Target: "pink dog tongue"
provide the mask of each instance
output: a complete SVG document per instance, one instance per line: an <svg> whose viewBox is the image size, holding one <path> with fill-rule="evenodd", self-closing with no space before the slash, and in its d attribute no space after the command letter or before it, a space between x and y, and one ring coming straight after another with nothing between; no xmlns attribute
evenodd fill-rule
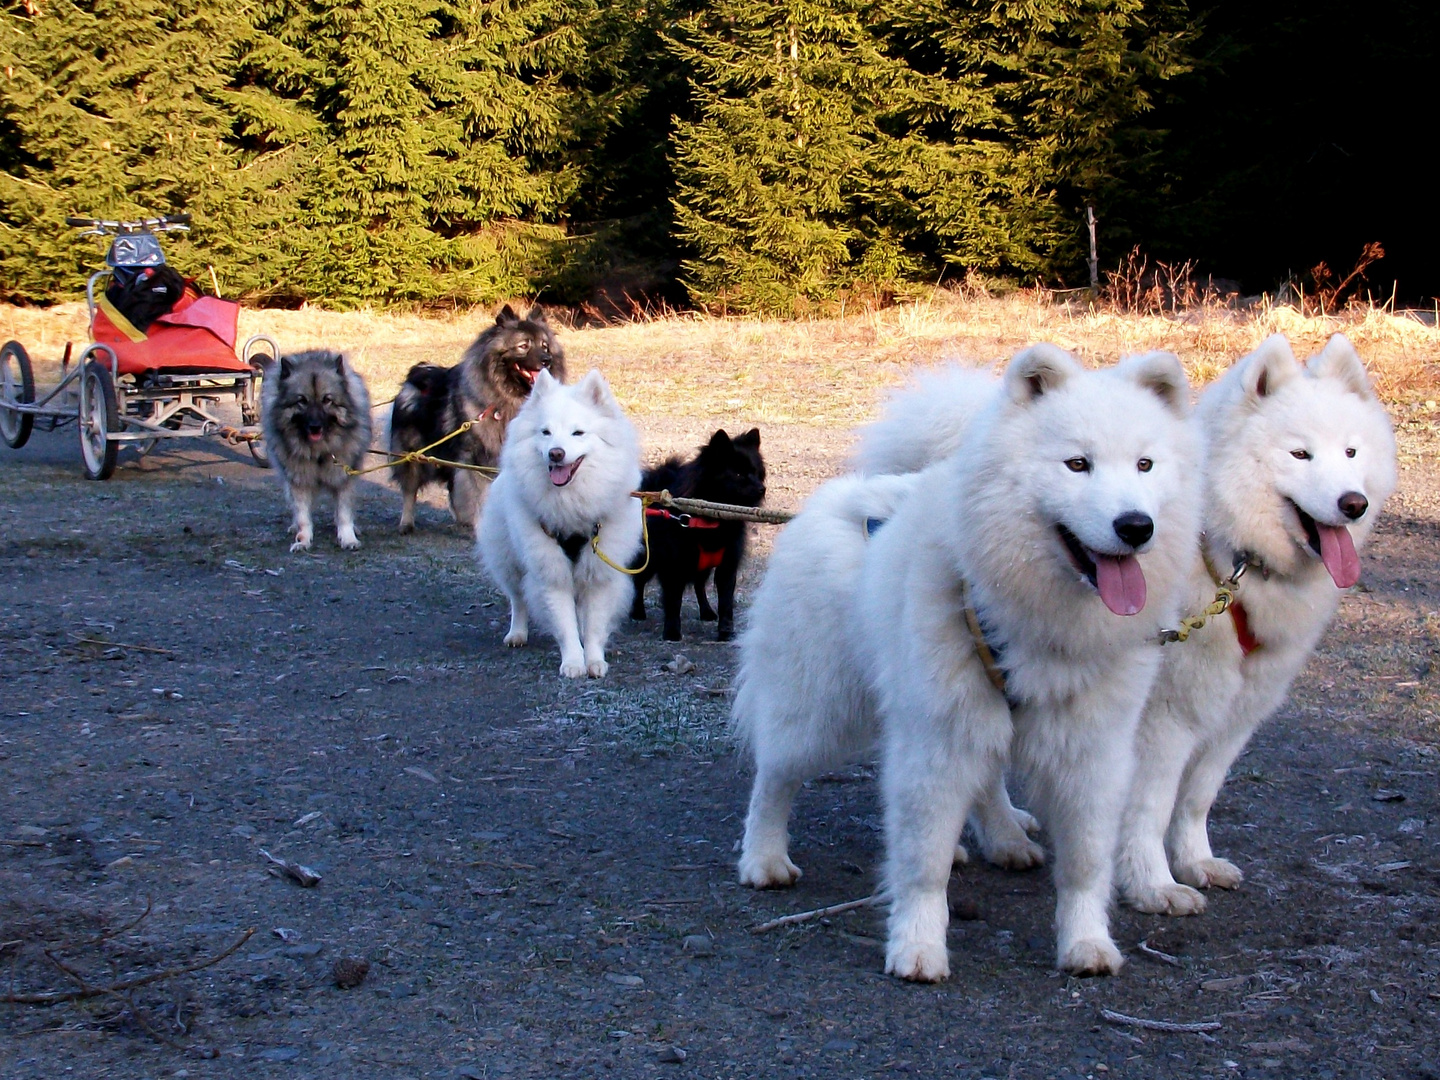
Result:
<svg viewBox="0 0 1440 1080"><path fill-rule="evenodd" d="M1321 544L1321 557L1337 588L1348 588L1356 584L1360 575L1360 564L1351 536L1346 527L1326 525L1316 522Z"/></svg>
<svg viewBox="0 0 1440 1080"><path fill-rule="evenodd" d="M1128 616L1140 613L1146 602L1146 584L1143 573L1137 559L1133 556L1113 557L1092 553L1096 568L1096 580L1100 597L1110 611L1118 615Z"/></svg>
<svg viewBox="0 0 1440 1080"><path fill-rule="evenodd" d="M574 461L564 465L550 467L549 476L554 486L563 486L570 481L583 458L578 458Z"/></svg>

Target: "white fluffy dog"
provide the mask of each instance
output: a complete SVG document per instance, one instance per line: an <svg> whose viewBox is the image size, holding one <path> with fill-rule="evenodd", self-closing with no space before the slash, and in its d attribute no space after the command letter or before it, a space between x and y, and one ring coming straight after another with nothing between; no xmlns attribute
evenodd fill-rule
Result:
<svg viewBox="0 0 1440 1080"><path fill-rule="evenodd" d="M1339 597L1359 579L1359 550L1396 483L1396 449L1391 425L1349 340L1338 334L1302 367L1282 335L1272 336L1202 394L1196 413L1208 445L1204 518L1204 560L1196 559L1189 574L1186 606L1198 611L1215 596L1216 582L1230 575L1240 555L1249 563L1236 592L1240 603L1181 642L1165 646L1162 670L1140 727L1138 751L1140 762L1125 818L1117 878L1125 900L1140 910L1181 915L1203 912L1207 902L1197 890L1209 886L1234 888L1243 878L1237 866L1212 854L1206 830L1207 815L1229 768L1258 725L1278 708L1338 606Z"/></svg>
<svg viewBox="0 0 1440 1080"><path fill-rule="evenodd" d="M504 643L515 648L527 644L531 613L557 638L561 652L560 673L567 677L603 677L608 670L604 649L612 630L631 600L632 587L627 576L601 559L601 552L616 566L627 566L642 544L642 506L631 494L641 477L637 436L602 376L593 370L574 386L564 386L542 370L528 399L510 424L500 458L500 471L486 500L477 531L477 553L483 567L510 601L510 626Z"/></svg>
<svg viewBox="0 0 1440 1080"><path fill-rule="evenodd" d="M777 538L751 609L750 626L740 641L740 664L732 713L734 733L754 757L756 771L738 866L740 882L760 888L790 886L802 873L789 857L787 823L795 795L806 779L873 754L879 733L870 694L857 659L855 594L869 538L920 485L920 475L868 477L846 476L821 485ZM987 860L1017 870L1042 863L1044 854L1025 834L1035 819L1012 808L998 775L992 792L977 805L973 829ZM957 860L969 858L964 848L956 848Z"/></svg>
<svg viewBox="0 0 1440 1080"><path fill-rule="evenodd" d="M1176 618L1177 591L1196 556L1200 494L1198 440L1188 420L1188 387L1178 359L1163 352L1128 358L1113 368L1091 373L1054 346L1034 346L1012 359L997 390L963 379L956 392L984 397L958 406L974 416L952 456L921 474L917 489L870 541L860 578L857 636L880 719L887 848L885 887L891 905L886 971L925 982L948 976L946 887L956 837L971 805L993 783L1009 755L1028 777L1028 795L1054 840L1059 967L1075 974L1112 973L1123 963L1107 929L1115 847L1130 777L1135 727L1160 659L1157 632ZM971 617L1005 677L1003 694L987 673Z"/></svg>

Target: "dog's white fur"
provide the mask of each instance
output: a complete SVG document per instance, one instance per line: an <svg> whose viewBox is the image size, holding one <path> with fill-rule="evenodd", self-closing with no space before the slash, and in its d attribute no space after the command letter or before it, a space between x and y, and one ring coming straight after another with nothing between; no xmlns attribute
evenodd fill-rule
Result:
<svg viewBox="0 0 1440 1080"><path fill-rule="evenodd" d="M880 420L861 428L859 445L850 462L857 472L872 475L916 473L956 452L971 423L991 398L998 380L988 373L953 365L919 373L910 384L890 396Z"/></svg>
<svg viewBox="0 0 1440 1080"><path fill-rule="evenodd" d="M1125 814L1117 882L1125 899L1140 910L1180 915L1200 913L1207 905L1198 888L1238 886L1243 874L1231 862L1213 856L1206 830L1207 815L1230 766L1260 723L1276 710L1337 609L1341 592L1308 542L1295 506L1323 524L1346 527L1359 550L1396 483L1395 443L1391 425L1349 340L1338 334L1302 367L1282 335L1273 335L1202 394L1196 413L1208 446L1204 518L1204 556L1220 575L1230 572L1236 552L1247 552L1259 562L1242 577L1238 593L1259 648L1243 657L1232 617L1214 619L1183 643L1170 644L1138 734L1139 767ZM1186 605L1195 612L1214 598L1215 584L1203 560L1190 567ZM1350 491L1364 495L1369 507L1353 522L1341 512L1337 500Z"/></svg>
<svg viewBox="0 0 1440 1080"><path fill-rule="evenodd" d="M500 473L493 483L477 528L477 553L484 568L510 601L510 626L504 643L515 648L527 644L532 613L560 644L560 673L567 677L603 677L608 670L604 649L616 623L629 605L632 589L628 577L599 558L588 539L597 534L600 550L617 566L626 566L642 546L642 506L631 495L641 476L637 435L600 373L593 370L574 386L564 386L542 370L528 399L510 424L500 458ZM551 463L567 469L583 458L567 484L558 487L551 481ZM573 562L562 548L558 538L581 536L585 540Z"/></svg>
<svg viewBox="0 0 1440 1080"><path fill-rule="evenodd" d="M1114 973L1123 961L1107 929L1115 846L1131 770L1134 730L1159 661L1158 630L1176 617L1177 589L1196 556L1199 506L1198 440L1188 419L1188 386L1177 358L1163 352L1128 358L1112 369L1089 373L1059 348L1037 345L1015 356L949 458L921 474L920 489L872 539L860 577L858 638L880 718L887 847L885 886L891 904L886 971L925 982L948 976L946 888L954 840L970 809L1011 757L1028 776L1027 793L1054 840L1059 967L1074 974ZM1073 564L1057 529L1062 522L1093 554L1138 555L1149 593L1142 611L1128 618L1113 614ZM962 579L993 645L1001 646L1013 710L986 677L963 614ZM1154 537L1131 548L1119 538L1117 517L1132 510L1150 516ZM982 384L963 378L955 391L968 397ZM1089 470L1073 471L1065 463L1082 458Z"/></svg>
<svg viewBox="0 0 1440 1080"><path fill-rule="evenodd" d="M776 539L762 582L754 597L749 627L740 642L740 663L731 720L738 740L753 756L756 770L738 866L740 882L759 888L790 886L803 873L789 858L787 823L795 796L806 779L872 755L879 735L871 695L856 660L855 591L868 542L867 521L883 523L921 486L920 474L906 476L842 477L820 487ZM990 797L980 802L972 827L987 860L1016 870L1043 863L1043 852L1025 833L1037 826L1033 817L1012 807L998 775ZM968 860L966 849L956 845L956 861Z"/></svg>

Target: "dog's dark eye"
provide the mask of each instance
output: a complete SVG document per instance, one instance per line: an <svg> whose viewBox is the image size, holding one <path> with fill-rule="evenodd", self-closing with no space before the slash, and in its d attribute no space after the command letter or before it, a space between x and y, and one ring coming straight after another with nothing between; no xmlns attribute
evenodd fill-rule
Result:
<svg viewBox="0 0 1440 1080"><path fill-rule="evenodd" d="M326 394L322 399L322 403L326 405L334 405L334 400L333 396Z"/></svg>
<svg viewBox="0 0 1440 1080"><path fill-rule="evenodd" d="M1148 473L1153 467L1153 460L1147 457L1137 460L1137 470L1142 473Z"/></svg>
<svg viewBox="0 0 1440 1080"><path fill-rule="evenodd" d="M528 351L530 347L530 342L527 340L522 340L515 345L517 351L523 353Z"/></svg>
<svg viewBox="0 0 1440 1080"><path fill-rule="evenodd" d="M584 435L585 433L583 430L577 429L572 432L572 437L579 437Z"/></svg>
<svg viewBox="0 0 1440 1080"><path fill-rule="evenodd" d="M1081 456L1077 456L1066 460L1065 465L1071 471L1077 473L1087 473L1091 471L1091 463L1088 458Z"/></svg>
<svg viewBox="0 0 1440 1080"><path fill-rule="evenodd" d="M1309 451L1302 449L1291 450L1291 456L1296 459L1304 461L1312 459L1312 455Z"/></svg>
<svg viewBox="0 0 1440 1080"><path fill-rule="evenodd" d="M1356 448L1351 447L1346 449L1345 453L1347 458L1352 458L1356 457L1357 453Z"/></svg>
<svg viewBox="0 0 1440 1080"><path fill-rule="evenodd" d="M541 434L547 436L552 435L550 430L547 426L547 428L542 429Z"/></svg>
<svg viewBox="0 0 1440 1080"><path fill-rule="evenodd" d="M302 407L308 405L308 398L304 395L298 395L296 399L296 405Z"/></svg>

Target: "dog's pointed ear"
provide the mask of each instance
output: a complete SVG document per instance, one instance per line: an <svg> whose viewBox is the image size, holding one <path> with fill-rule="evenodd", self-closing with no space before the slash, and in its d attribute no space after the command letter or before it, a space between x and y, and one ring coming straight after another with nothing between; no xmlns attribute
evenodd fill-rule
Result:
<svg viewBox="0 0 1440 1080"><path fill-rule="evenodd" d="M1313 356L1306 362L1307 371L1316 378L1331 378L1340 381L1347 389L1366 400L1375 400L1374 391L1362 362L1353 345L1343 333L1333 334L1320 353Z"/></svg>
<svg viewBox="0 0 1440 1080"><path fill-rule="evenodd" d="M707 445L707 448L720 449L724 449L729 448L732 444L732 440L728 434L724 429L719 429L714 432Z"/></svg>
<svg viewBox="0 0 1440 1080"><path fill-rule="evenodd" d="M1180 360L1175 354L1163 351L1154 351L1123 358L1115 370L1157 396L1173 414L1183 418L1189 414L1190 387Z"/></svg>
<svg viewBox="0 0 1440 1080"><path fill-rule="evenodd" d="M289 356L281 356L279 363L279 377L283 380L289 378L293 370L293 362Z"/></svg>
<svg viewBox="0 0 1440 1080"><path fill-rule="evenodd" d="M620 407L603 375L596 369L590 369L578 385L579 392L597 407L616 415L622 414Z"/></svg>
<svg viewBox="0 0 1440 1080"><path fill-rule="evenodd" d="M337 373L343 377L346 373L346 366L344 354L338 352L333 354L334 365Z"/></svg>
<svg viewBox="0 0 1440 1080"><path fill-rule="evenodd" d="M530 400L539 400L560 384L548 371L541 369L538 373L529 395Z"/></svg>
<svg viewBox="0 0 1440 1080"><path fill-rule="evenodd" d="M509 304L505 304L496 317L496 325L507 328L517 326L520 320Z"/></svg>
<svg viewBox="0 0 1440 1080"><path fill-rule="evenodd" d="M546 314L544 308L537 303L529 311L525 317L526 321L541 323L546 323Z"/></svg>
<svg viewBox="0 0 1440 1080"><path fill-rule="evenodd" d="M758 428L752 428L738 436L733 441L736 445L753 448L758 450L760 446L761 436Z"/></svg>
<svg viewBox="0 0 1440 1080"><path fill-rule="evenodd" d="M1241 377L1242 385L1248 397L1255 401L1273 395L1287 382L1301 374L1301 369L1284 334L1276 333L1264 340L1256 350L1238 362L1243 366Z"/></svg>
<svg viewBox="0 0 1440 1080"><path fill-rule="evenodd" d="M1082 367L1073 355L1052 344L1041 343L1029 347L1016 354L1005 368L1003 380L1007 395L1018 404L1027 404L1057 389L1072 377L1082 372Z"/></svg>

